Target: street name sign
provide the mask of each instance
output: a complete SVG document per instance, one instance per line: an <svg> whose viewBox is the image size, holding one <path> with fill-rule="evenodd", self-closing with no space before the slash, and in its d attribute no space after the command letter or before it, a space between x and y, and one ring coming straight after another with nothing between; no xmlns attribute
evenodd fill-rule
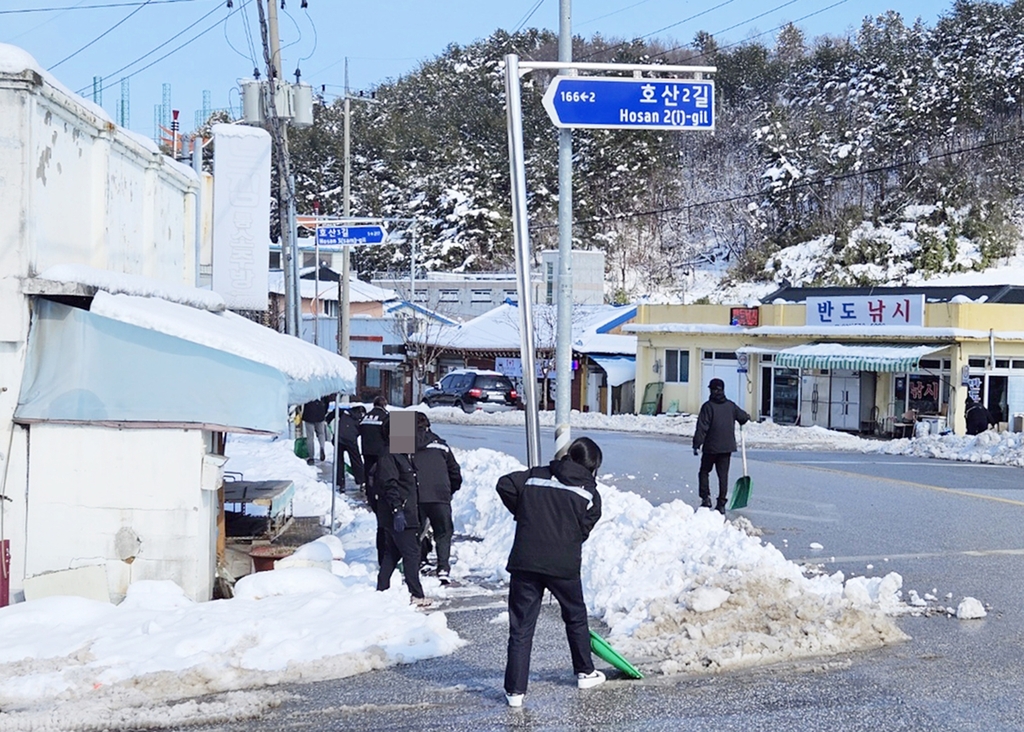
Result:
<svg viewBox="0 0 1024 732"><path fill-rule="evenodd" d="M553 123L559 127L605 129L627 129L714 130L714 86L711 80L555 76L543 98L543 104Z"/></svg>
<svg viewBox="0 0 1024 732"><path fill-rule="evenodd" d="M380 244L385 240L386 232L382 225L354 225L352 226L317 226L316 231L317 244L322 247L334 247L358 245Z"/></svg>

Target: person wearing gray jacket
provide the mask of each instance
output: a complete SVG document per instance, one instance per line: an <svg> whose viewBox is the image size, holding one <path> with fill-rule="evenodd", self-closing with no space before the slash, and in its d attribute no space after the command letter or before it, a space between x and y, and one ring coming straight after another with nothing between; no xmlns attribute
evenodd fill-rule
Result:
<svg viewBox="0 0 1024 732"><path fill-rule="evenodd" d="M715 468L719 483L719 491L715 510L724 514L728 495L728 476L732 452L736 451L735 423L742 425L750 421L750 415L725 396L723 380L714 377L709 383L710 397L702 406L699 413L693 443L694 456L700 454L703 447L698 477L699 492L702 507L711 508L709 479L711 468Z"/></svg>

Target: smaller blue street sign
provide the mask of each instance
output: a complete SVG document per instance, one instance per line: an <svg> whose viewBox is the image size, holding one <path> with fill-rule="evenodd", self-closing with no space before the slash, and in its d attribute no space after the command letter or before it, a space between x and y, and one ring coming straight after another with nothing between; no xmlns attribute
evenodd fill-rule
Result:
<svg viewBox="0 0 1024 732"><path fill-rule="evenodd" d="M382 225L359 225L355 226L317 226L316 235L317 244L322 247L379 244L383 242L386 236L386 231Z"/></svg>
<svg viewBox="0 0 1024 732"><path fill-rule="evenodd" d="M714 86L711 80L681 80L671 79L556 76L543 96L543 104L553 123L559 127L609 129L661 129L682 130L693 129L714 130Z"/></svg>

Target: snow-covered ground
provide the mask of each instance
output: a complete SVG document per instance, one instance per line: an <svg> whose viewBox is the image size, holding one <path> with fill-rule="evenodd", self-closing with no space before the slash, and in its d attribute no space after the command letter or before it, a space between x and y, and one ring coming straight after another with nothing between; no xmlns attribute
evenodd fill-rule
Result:
<svg viewBox="0 0 1024 732"><path fill-rule="evenodd" d="M889 440L872 439L817 427L782 426L770 422L752 423L745 425L747 447L759 449L830 450L917 456L968 462L1024 467L1024 433L989 431L976 436L928 435L913 438ZM695 415L683 414L676 416L615 415L611 416L595 413L581 413L573 411L570 422L577 430L610 430L693 437L696 420ZM525 418L523 412L486 413L481 411L468 414L454 408L434 408L429 410L431 421L439 423L511 426L523 426ZM540 426L554 427L554 412L540 412Z"/></svg>
<svg viewBox="0 0 1024 732"><path fill-rule="evenodd" d="M148 724L170 726L254 715L280 701L277 683L341 677L454 652L465 641L446 626L445 605L465 593L494 594L483 586L507 579L504 567L515 527L493 489L499 475L524 467L507 454L481 449L456 452L466 480L453 502L456 532L479 540L455 543L453 573L460 587L445 588L428 576L423 584L436 607L416 611L397 574L390 592L375 593L374 518L360 503L338 496L335 505L337 533L303 547L276 569L240 579L233 599L194 604L171 582L138 582L119 606L79 598L55 597L0 609L0 729L86 729ZM985 614L984 604L973 598L941 598L903 586L899 573L870 577L815 574L789 561L744 518L732 519L676 501L656 507L635 494L602 484L604 514L584 548L583 577L590 612L608 625L610 642L648 673L700 673L871 648L906 638L893 619L908 612L944 612L966 619ZM879 443L822 430L751 424L747 442L759 446L895 451L1020 465L1022 450L1018 435L985 434L976 438L935 437ZM293 455L290 440L233 436L228 440L229 469L251 478L287 478L296 481L296 515L331 516L331 488L317 479L317 471ZM608 428L692 434L693 418L576 416L581 429ZM430 414L436 420L513 424L522 414L474 415L435 409ZM211 702L192 699L215 692L232 692ZM496 611L494 622L506 622L507 616Z"/></svg>

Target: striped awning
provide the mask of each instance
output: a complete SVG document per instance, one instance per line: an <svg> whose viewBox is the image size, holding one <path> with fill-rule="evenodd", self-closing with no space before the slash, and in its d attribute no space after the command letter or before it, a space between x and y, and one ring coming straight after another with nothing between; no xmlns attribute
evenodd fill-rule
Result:
<svg viewBox="0 0 1024 732"><path fill-rule="evenodd" d="M854 345L831 343L821 343L792 347L779 351L774 357L775 365L788 368L803 369L841 369L859 371L888 372L901 372L918 371L921 357L949 347L944 345L939 346L921 345L916 346L872 345Z"/></svg>

